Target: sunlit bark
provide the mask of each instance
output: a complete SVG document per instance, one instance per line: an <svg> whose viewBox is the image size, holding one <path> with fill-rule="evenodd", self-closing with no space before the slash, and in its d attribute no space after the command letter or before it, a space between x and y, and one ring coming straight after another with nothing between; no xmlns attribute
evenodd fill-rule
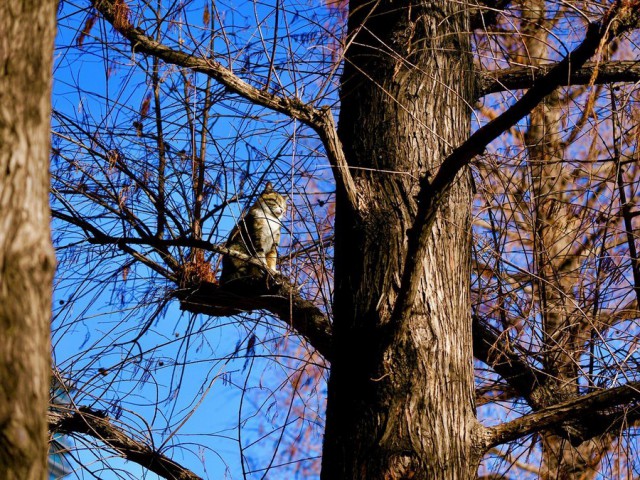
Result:
<svg viewBox="0 0 640 480"><path fill-rule="evenodd" d="M55 262L50 238L48 192L49 185L48 168L52 53L55 28L55 1L36 1L18 0L0 3L0 475L7 480L39 480L45 477L47 448L46 417L49 393L50 358L49 327L51 312L51 285Z"/></svg>

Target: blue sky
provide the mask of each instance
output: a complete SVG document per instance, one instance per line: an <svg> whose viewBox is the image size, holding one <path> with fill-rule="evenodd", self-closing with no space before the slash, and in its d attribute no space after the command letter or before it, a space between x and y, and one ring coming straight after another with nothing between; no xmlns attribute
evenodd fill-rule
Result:
<svg viewBox="0 0 640 480"><path fill-rule="evenodd" d="M298 414L290 410L291 375L304 364L272 353L295 353L299 349L297 340L280 326L257 314L245 315L241 322L181 313L176 301L163 302L172 285L153 276L148 267L127 264L127 259L106 248L84 249L83 234L57 219L52 223L60 261L54 303L53 338L55 363L61 375L74 387L74 402L107 411L116 423L133 424L142 434L151 429L154 443L172 458L206 478L243 478L240 445L244 446L246 478L263 478L265 467L282 462L281 452L313 425L315 447L320 444L318 419L324 407L324 387L306 388L308 398L293 397L297 406L304 404L309 419L297 423ZM53 147L61 152L51 168L65 169L66 181L87 181L87 172L109 180L109 170L88 150L102 143L122 150L134 162L154 162L153 140L135 137L131 126L151 89L142 67L148 60L138 54L126 54L127 45L116 45L121 54L103 48L93 36L118 37L99 20L79 47L77 34L91 15L84 4L62 3L55 59L53 102ZM288 146L297 127L286 121L280 135L254 133L243 145L232 141L239 130L253 127L236 119L246 114L233 112L233 103L221 104L211 134L219 142L209 155L236 160L243 157L258 172L262 167L261 152L282 151L283 145L289 148L278 170L278 176L310 167L299 163ZM125 463L109 454L108 471L97 457L103 453L77 443L79 460L101 478L156 478L130 463ZM167 111L165 136L173 150L185 149L185 113L172 109L171 86L164 90ZM245 203L233 203L219 224L208 223L212 242L222 242ZM85 215L94 216L96 224L115 234L120 226L105 211L88 203L73 205ZM137 196L132 207L141 218L154 222L153 211ZM169 198L178 214L183 214L185 196L178 192ZM88 131L85 139L70 136L69 119ZM295 217L303 212L309 195L287 221L288 232L296 228ZM256 15L251 3L232 14L247 19ZM240 37L257 40L255 27L237 30ZM247 345L253 335L267 343L248 350ZM286 234L282 246L295 244L301 236ZM317 452L300 450L293 459L317 456ZM313 140L300 139L298 148L307 151ZM145 132L152 132L153 121L144 120ZM315 165L322 176L330 173L320 165ZM280 445L277 458L271 458L276 444ZM79 478L93 478L90 474L78 471ZM72 166L82 164L83 176ZM289 74L281 73L279 78L286 82ZM318 192L324 200L332 193ZM203 85L206 79L198 77L198 85ZM166 67L166 76L176 75ZM185 175L176 170L176 180Z"/></svg>

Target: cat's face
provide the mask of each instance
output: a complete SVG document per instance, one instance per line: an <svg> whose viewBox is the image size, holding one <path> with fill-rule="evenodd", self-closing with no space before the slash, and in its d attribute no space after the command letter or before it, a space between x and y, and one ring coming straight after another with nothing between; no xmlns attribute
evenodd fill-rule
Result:
<svg viewBox="0 0 640 480"><path fill-rule="evenodd" d="M266 191L261 195L260 200L267 208L272 214L274 216L279 219L283 217L286 212L286 200L283 196L272 190L270 191Z"/></svg>

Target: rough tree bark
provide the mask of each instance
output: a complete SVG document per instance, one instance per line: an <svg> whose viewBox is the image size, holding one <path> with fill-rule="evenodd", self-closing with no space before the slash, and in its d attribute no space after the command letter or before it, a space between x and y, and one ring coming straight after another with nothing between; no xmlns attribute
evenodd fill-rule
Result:
<svg viewBox="0 0 640 480"><path fill-rule="evenodd" d="M473 87L472 62L469 41L469 9L460 2L370 2L350 1L349 36L353 41L346 53L341 95L341 112L338 131L359 192L358 211L353 210L344 195L337 198L336 225L334 336L322 470L323 479L398 479L409 478L450 479L474 477L477 466L472 440L475 426L469 293L471 189L467 170L462 170L447 198L442 202L429 240L428 253L421 261L421 281L409 314L394 320L408 244L408 231L415 221L420 177L435 173L445 157L468 137Z"/></svg>
<svg viewBox="0 0 640 480"><path fill-rule="evenodd" d="M565 84L577 72L584 78L583 64L613 37L640 24L636 1L618 2L587 29L584 40L562 61L530 82L527 91L506 111L469 136L471 107L477 96L498 87L484 86L474 72L471 58L469 5L460 2L408 0L404 2L351 0L337 141L331 111L254 86L217 61L165 46L128 21L118 0L93 0L94 7L141 53L207 75L248 101L295 118L313 129L322 141L336 176L335 285L333 326L312 303L296 297L291 286L284 284L257 297L232 296L210 283L182 286L178 261L165 254L167 246L189 246L229 254L222 248L189 238L149 238L111 237L89 221L58 212L58 218L81 227L91 243L114 245L180 286L175 295L185 310L213 315L228 314L230 310L265 309L285 321L331 361L322 475L326 479L474 479L480 455L490 447L550 428L562 432L591 407L610 420L617 411L606 408L629 404L638 398L637 383L626 387L627 396L601 398L597 392L575 400L571 392L559 391L527 358L500 346L505 342L476 317L476 354L499 373L536 412L493 428L481 428L474 415L471 326L469 302L469 259L471 190L466 164L494 139L522 119L560 84ZM544 366L570 379L575 375L571 356L551 350ZM557 337L566 318L556 310L547 316L547 338ZM532 124L555 123L551 100L532 115ZM152 245L168 265L156 264L133 249L133 245ZM547 158L546 147L530 154L541 161L534 175L552 177L556 173L542 162ZM555 233L540 227L540 242L551 242ZM509 70L513 82L521 86L521 72ZM536 144L537 133L531 130L528 141ZM552 297L559 309L565 296ZM118 448L131 450L129 442L121 441ZM621 391L613 389L603 393L619 395ZM497 7L509 2L489 2ZM69 431L79 428L69 421Z"/></svg>
<svg viewBox="0 0 640 480"><path fill-rule="evenodd" d="M51 77L56 2L52 0L17 0L0 3L0 472L3 479L42 479L46 476L47 434L47 417L50 365L49 326L51 311L51 289L55 260L50 238L48 192L49 183L48 172Z"/></svg>

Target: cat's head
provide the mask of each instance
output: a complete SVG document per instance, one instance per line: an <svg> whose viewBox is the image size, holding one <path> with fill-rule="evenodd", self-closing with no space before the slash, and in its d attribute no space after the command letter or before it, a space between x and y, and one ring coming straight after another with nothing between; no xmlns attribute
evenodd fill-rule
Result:
<svg viewBox="0 0 640 480"><path fill-rule="evenodd" d="M286 211L286 199L281 195L274 190L271 182L267 182L264 190L260 196L259 201L264 205L271 211L273 215L279 219L283 217Z"/></svg>

